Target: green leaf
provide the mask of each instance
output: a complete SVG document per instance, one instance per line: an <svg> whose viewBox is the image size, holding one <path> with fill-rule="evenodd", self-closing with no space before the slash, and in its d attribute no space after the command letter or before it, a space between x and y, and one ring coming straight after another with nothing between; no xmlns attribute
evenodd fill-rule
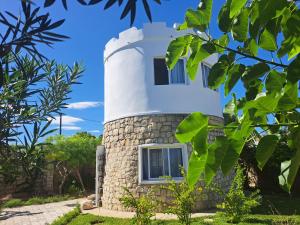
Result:
<svg viewBox="0 0 300 225"><path fill-rule="evenodd" d="M187 24L188 27L193 28L199 29L201 31L205 31L210 21L210 19L212 11L212 0L202 0L199 5L198 10L196 10L188 9L185 16L185 20Z"/></svg>
<svg viewBox="0 0 300 225"><path fill-rule="evenodd" d="M223 159L226 153L228 148L228 143L229 145L227 138L223 136L217 136L215 141L210 145L209 145L207 158L205 166L205 181L208 185L212 180L213 178L216 174L218 170L221 165Z"/></svg>
<svg viewBox="0 0 300 225"><path fill-rule="evenodd" d="M216 51L219 53L223 53L225 49L223 49L227 47L229 42L229 38L227 34L224 34L220 39L216 40L216 44L220 45L221 46L223 47L214 46L216 47Z"/></svg>
<svg viewBox="0 0 300 225"><path fill-rule="evenodd" d="M228 67L228 63L224 61L218 61L217 63L213 65L210 71L208 78L208 84L211 89L216 89L224 82L226 78L226 74Z"/></svg>
<svg viewBox="0 0 300 225"><path fill-rule="evenodd" d="M230 18L232 18L238 15L238 13L239 15L241 11L245 4L246 4L247 0L233 0L231 1L230 10Z"/></svg>
<svg viewBox="0 0 300 225"><path fill-rule="evenodd" d="M206 58L212 54L216 51L215 47L213 44L209 43L202 44L202 42L195 43L194 45L193 41L191 45L192 51L192 53L189 58L186 65L188 74L190 79L193 80L195 79L198 69L199 63Z"/></svg>
<svg viewBox="0 0 300 225"><path fill-rule="evenodd" d="M245 83L249 83L249 82L257 79L264 75L264 74L270 70L270 68L267 64L263 63L259 63L247 68L245 72L242 77L242 79Z"/></svg>
<svg viewBox="0 0 300 225"><path fill-rule="evenodd" d="M292 84L289 82L285 85L284 89L284 93L282 97L280 99L278 103L277 108L280 111L284 111L291 110L296 108L298 103L298 84L296 83Z"/></svg>
<svg viewBox="0 0 300 225"><path fill-rule="evenodd" d="M292 83L297 83L300 79L300 55L298 55L296 59L291 62L287 69L287 80L291 82Z"/></svg>
<svg viewBox="0 0 300 225"><path fill-rule="evenodd" d="M166 63L169 69L172 70L180 57L185 56L187 53L190 45L193 39L193 36L191 35L187 35L176 38L172 41L171 42L168 47L168 49L166 55Z"/></svg>
<svg viewBox="0 0 300 225"><path fill-rule="evenodd" d="M208 117L199 112L196 112L191 114L182 121L178 126L176 130L176 137L179 142L184 143L190 142L203 127L207 127L208 125Z"/></svg>
<svg viewBox="0 0 300 225"><path fill-rule="evenodd" d="M281 92L282 89L285 83L286 77L284 73L280 73L275 70L271 70L266 79L265 86L266 84L266 89L269 93L276 92Z"/></svg>
<svg viewBox="0 0 300 225"><path fill-rule="evenodd" d="M237 106L236 96L233 92L232 97L232 99L227 103L224 109L223 115L224 117L224 121L225 125L236 121L238 111Z"/></svg>
<svg viewBox="0 0 300 225"><path fill-rule="evenodd" d="M277 49L277 44L275 36L269 31L266 29L264 29L264 30L260 36L259 41L259 46L264 49L270 51L276 51Z"/></svg>
<svg viewBox="0 0 300 225"><path fill-rule="evenodd" d="M279 177L279 182L282 187L287 191L290 192L292 186L295 180L295 179L300 167L300 148L299 145L295 155L290 161L286 161L281 164L281 174Z"/></svg>
<svg viewBox="0 0 300 225"><path fill-rule="evenodd" d="M189 159L189 162L187 176L187 181L189 185L190 186L194 186L199 180L200 175L202 174L205 168L205 164L207 156L208 155L202 155L200 156L194 151L193 150Z"/></svg>
<svg viewBox="0 0 300 225"><path fill-rule="evenodd" d="M266 135L260 139L260 141L257 147L256 154L256 159L258 163L258 167L262 170L265 165L269 159L272 155L277 145L279 138L275 135Z"/></svg>
<svg viewBox="0 0 300 225"><path fill-rule="evenodd" d="M248 31L248 16L249 14L247 9L243 9L239 15L239 16L234 19L232 29L231 31L233 39L239 41L239 42L243 42L247 39Z"/></svg>
<svg viewBox="0 0 300 225"><path fill-rule="evenodd" d="M231 26L232 22L232 18L231 20L229 16L230 10L230 6L229 8L228 4L224 4L221 9L218 15L218 23L220 30L226 33L230 31Z"/></svg>
<svg viewBox="0 0 300 225"><path fill-rule="evenodd" d="M225 84L225 91L224 89L225 96L227 96L235 85L236 85L237 82L241 77L245 70L245 66L242 64L236 64L228 70L228 75Z"/></svg>
<svg viewBox="0 0 300 225"><path fill-rule="evenodd" d="M257 45L255 40L253 39L251 39L248 46L249 50L251 54L251 55L256 56L258 52L258 45Z"/></svg>

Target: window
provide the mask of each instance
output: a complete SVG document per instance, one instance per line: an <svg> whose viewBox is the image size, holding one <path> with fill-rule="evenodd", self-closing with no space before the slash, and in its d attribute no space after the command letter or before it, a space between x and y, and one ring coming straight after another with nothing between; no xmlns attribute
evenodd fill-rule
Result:
<svg viewBox="0 0 300 225"><path fill-rule="evenodd" d="M178 84L186 84L186 78L184 66L184 61L183 59L179 59L177 63L171 71L168 70L164 58L155 58L154 61L154 71L155 81L155 85L159 85Z"/></svg>
<svg viewBox="0 0 300 225"><path fill-rule="evenodd" d="M186 166L185 159L186 149L181 145L163 145L141 146L140 149L140 160L139 164L140 168L140 181L144 182L161 181L163 180L162 176L170 176L174 179L182 179L180 168Z"/></svg>
<svg viewBox="0 0 300 225"><path fill-rule="evenodd" d="M203 87L206 88L208 87L208 78L211 68L206 65L202 63L201 62L202 75Z"/></svg>

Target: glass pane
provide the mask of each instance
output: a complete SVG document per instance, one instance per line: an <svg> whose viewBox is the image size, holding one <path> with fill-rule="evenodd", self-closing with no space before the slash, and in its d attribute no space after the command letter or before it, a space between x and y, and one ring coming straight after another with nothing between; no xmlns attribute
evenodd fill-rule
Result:
<svg viewBox="0 0 300 225"><path fill-rule="evenodd" d="M162 176L163 176L163 164L162 149L151 149L150 151L149 149L150 161L150 178L158 178Z"/></svg>
<svg viewBox="0 0 300 225"><path fill-rule="evenodd" d="M144 148L143 150L142 148L142 168L143 180L147 180L149 179L148 174L148 149Z"/></svg>
<svg viewBox="0 0 300 225"><path fill-rule="evenodd" d="M171 176L174 177L182 177L180 169L183 165L182 154L182 149L180 148L170 148L169 150L170 156L170 160Z"/></svg>
<svg viewBox="0 0 300 225"><path fill-rule="evenodd" d="M165 61L165 59L161 58L157 58L155 59L154 60L154 71L155 81L155 85L167 85L169 84L168 71Z"/></svg>
<svg viewBox="0 0 300 225"><path fill-rule="evenodd" d="M174 67L171 71L171 78L170 76L171 82L169 83L176 84L184 84L185 82L184 66L184 62L183 59L179 59L175 66Z"/></svg>
<svg viewBox="0 0 300 225"><path fill-rule="evenodd" d="M210 69L209 67L203 64L201 64L202 73L203 87L206 87L204 88L208 87L208 74L209 76Z"/></svg>
<svg viewBox="0 0 300 225"><path fill-rule="evenodd" d="M163 158L164 172L164 176L168 176L170 175L169 172L169 162L168 149L163 149Z"/></svg>

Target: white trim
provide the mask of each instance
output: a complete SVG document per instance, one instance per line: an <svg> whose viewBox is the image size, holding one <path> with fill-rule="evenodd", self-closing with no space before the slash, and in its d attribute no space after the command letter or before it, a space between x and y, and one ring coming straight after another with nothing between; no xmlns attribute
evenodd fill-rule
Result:
<svg viewBox="0 0 300 225"><path fill-rule="evenodd" d="M172 144L164 144L150 143L152 144L147 144L139 145L138 148L138 180L139 184L162 184L166 183L166 180L162 178L158 178L151 180L143 180L143 172L142 167L143 169L142 161L143 163L142 153L142 149L147 147L148 151L148 173L150 173L150 170L149 165L150 167L149 158L149 149L153 149L174 148L181 148L182 150L182 160L184 169L187 170L188 166L188 156L187 145L185 144L176 143ZM173 177L172 179L176 182L180 182L184 179L181 177ZM170 157L168 157L168 160L170 160ZM169 167L169 172L171 172L170 169ZM168 149L168 153L169 155L169 151Z"/></svg>

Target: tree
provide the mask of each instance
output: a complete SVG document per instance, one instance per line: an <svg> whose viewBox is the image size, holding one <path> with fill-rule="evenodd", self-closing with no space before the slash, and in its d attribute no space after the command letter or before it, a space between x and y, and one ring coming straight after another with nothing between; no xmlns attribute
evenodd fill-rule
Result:
<svg viewBox="0 0 300 225"><path fill-rule="evenodd" d="M55 166L57 170L61 177L61 181L59 187L59 193L62 194L64 184L69 175L72 173L77 177L83 191L85 191L85 186L83 182L81 177L80 170L83 166L87 166L95 163L96 155L96 147L101 141L101 140L85 132L81 132L69 137L61 136L61 135L48 138L46 142L51 144L47 146L48 152L47 159L55 161Z"/></svg>
<svg viewBox="0 0 300 225"><path fill-rule="evenodd" d="M177 128L176 137L181 143L192 142L193 151L189 161L188 180L190 185L194 185L201 174L205 175L206 182L210 182L220 167L225 175L230 172L236 163L246 142L250 139L253 131L263 132L263 136L259 141L256 157L261 170L273 153L278 143L278 132L283 129L287 129L289 147L295 150L295 154L287 161L281 162L281 173L279 177L279 182L286 191L290 190L300 166L300 123L298 86L300 77L300 13L297 1L279 0L229 0L224 3L218 15L218 22L219 28L224 34L218 38L213 38L208 34L210 25L213 4L213 0L202 0L197 9L187 9L184 23L179 26L179 30L193 29L193 31L172 41L169 46L166 56L167 66L172 69L180 57L187 57L187 71L190 79L194 80L200 62L212 54L222 54L217 62L211 69L208 79L210 88L216 89L223 85L225 97L232 93L231 99L227 104L224 111L226 120L224 126L214 126L208 124L208 116L198 112L190 114ZM220 136L211 144L207 143L208 131L212 129L224 129L224 136ZM244 96L238 99L232 90L239 81L244 85Z"/></svg>
<svg viewBox="0 0 300 225"><path fill-rule="evenodd" d="M61 65L47 59L37 48L37 44L44 44L50 46L55 42L64 40L68 37L51 31L63 24L64 20L59 20L53 23L48 14L39 14L39 8L32 9L31 4L22 0L22 11L20 15L15 15L7 11L5 13L0 12L0 25L3 27L0 42L0 148L0 172L9 183L15 181L17 175L21 174L26 176L25 183L30 187L41 173L44 160L41 148L38 140L54 130L48 130L51 120L66 104L67 97L71 90L71 85L76 84L83 71L82 67L77 63L72 67ZM12 144L19 143L15 146ZM31 133L29 129L33 129Z"/></svg>

